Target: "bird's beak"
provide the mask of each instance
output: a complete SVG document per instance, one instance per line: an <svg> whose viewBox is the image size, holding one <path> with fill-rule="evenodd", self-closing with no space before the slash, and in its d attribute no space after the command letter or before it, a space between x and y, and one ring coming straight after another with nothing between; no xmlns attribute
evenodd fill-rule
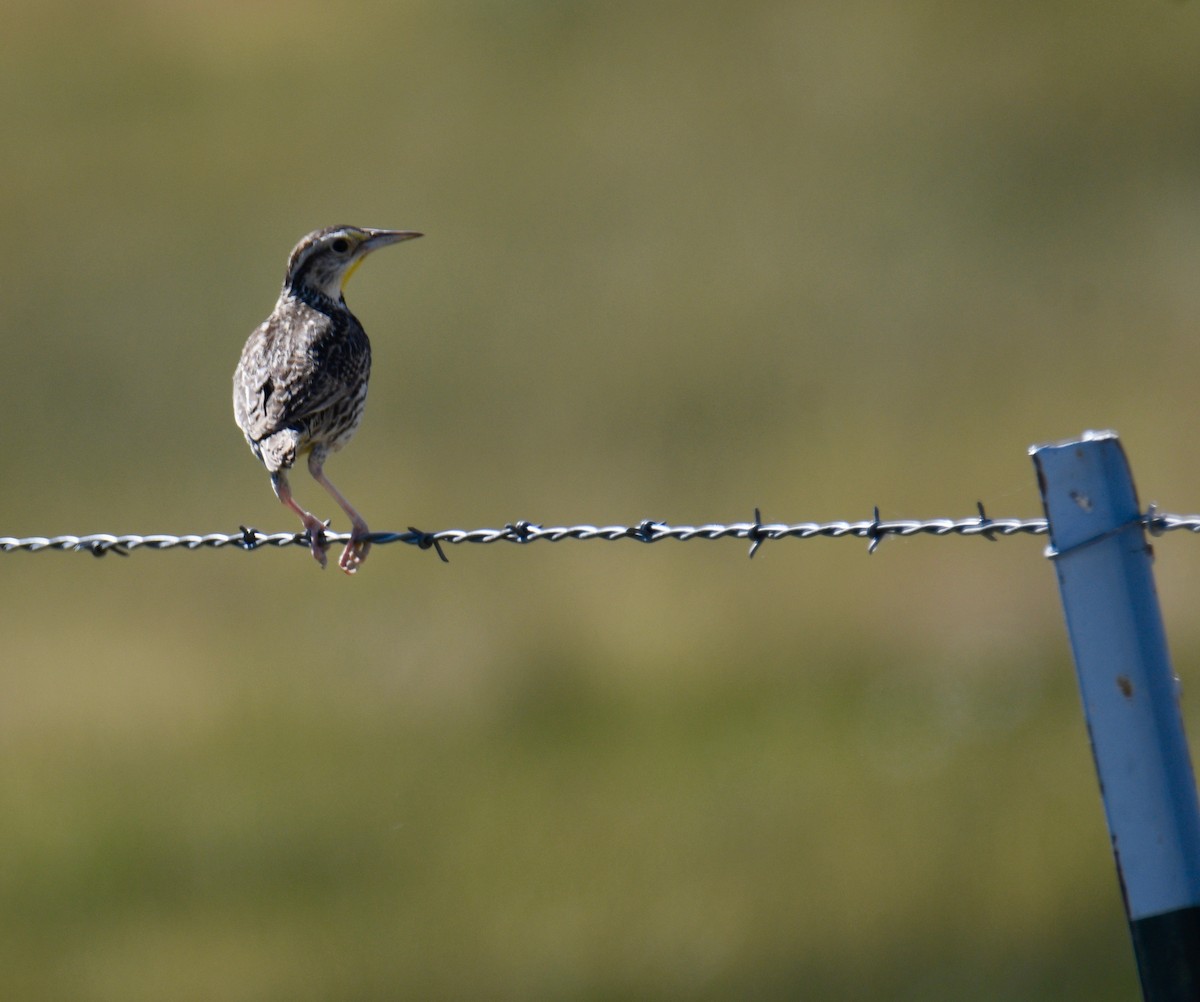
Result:
<svg viewBox="0 0 1200 1002"><path fill-rule="evenodd" d="M420 232L373 229L363 231L368 235L359 245L353 260L342 275L341 282L341 287L343 291L351 277L369 253L381 247L422 236Z"/></svg>
<svg viewBox="0 0 1200 1002"><path fill-rule="evenodd" d="M365 253L372 251L381 247L422 236L421 232L373 229L367 230L368 236L359 247Z"/></svg>

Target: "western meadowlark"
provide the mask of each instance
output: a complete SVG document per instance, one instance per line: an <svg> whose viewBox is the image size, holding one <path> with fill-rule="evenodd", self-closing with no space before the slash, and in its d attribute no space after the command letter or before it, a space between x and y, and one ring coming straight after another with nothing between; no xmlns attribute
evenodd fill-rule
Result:
<svg viewBox="0 0 1200 1002"><path fill-rule="evenodd" d="M303 238L291 252L282 289L273 313L248 337L233 378L234 417L254 453L267 469L278 499L298 515L307 529L313 556L325 567L325 523L294 501L286 473L305 452L310 475L325 488L350 519L353 531L338 563L342 570L353 575L370 549L367 523L326 477L322 469L327 456L343 447L354 435L364 411L371 360L370 342L362 326L346 306L343 293L347 280L368 253L380 247L421 236L416 232L339 226L317 230Z"/></svg>

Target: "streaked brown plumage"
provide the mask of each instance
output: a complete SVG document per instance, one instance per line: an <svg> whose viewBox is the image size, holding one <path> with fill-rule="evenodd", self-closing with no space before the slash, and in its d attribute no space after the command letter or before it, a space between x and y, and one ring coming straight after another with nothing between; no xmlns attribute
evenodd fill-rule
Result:
<svg viewBox="0 0 1200 1002"><path fill-rule="evenodd" d="M353 575L370 549L366 522L323 474L325 458L348 443L359 425L365 405L371 358L370 344L364 329L345 305L343 287L359 263L374 249L422 235L414 232L340 226L318 230L303 238L291 252L283 287L273 313L248 337L233 379L234 416L252 450L269 471L276 496L300 517L309 534L312 553L324 568L326 561L325 523L295 503L286 473L305 452L311 476L328 491L351 520L351 536L338 563L342 570Z"/></svg>

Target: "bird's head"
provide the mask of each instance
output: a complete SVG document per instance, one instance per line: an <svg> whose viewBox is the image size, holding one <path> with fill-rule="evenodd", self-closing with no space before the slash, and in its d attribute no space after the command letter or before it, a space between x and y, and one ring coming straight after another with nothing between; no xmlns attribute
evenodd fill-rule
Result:
<svg viewBox="0 0 1200 1002"><path fill-rule="evenodd" d="M370 252L381 247L422 236L419 232L362 228L351 226L334 226L314 231L303 238L291 252L284 285L301 296L306 292L315 292L336 302L340 299L346 283L353 272Z"/></svg>

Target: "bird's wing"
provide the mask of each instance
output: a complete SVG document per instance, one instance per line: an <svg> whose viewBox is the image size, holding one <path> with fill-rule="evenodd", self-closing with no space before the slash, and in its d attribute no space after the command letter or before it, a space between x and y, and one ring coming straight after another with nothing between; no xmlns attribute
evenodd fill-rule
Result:
<svg viewBox="0 0 1200 1002"><path fill-rule="evenodd" d="M234 379L234 408L236 422L250 441L257 442L285 427L291 407L290 401L292 380L288 376L289 366L284 363L278 332L272 331L268 322L256 329L246 343Z"/></svg>
<svg viewBox="0 0 1200 1002"><path fill-rule="evenodd" d="M360 330L349 333L313 332L308 336L296 337L294 332L273 330L269 322L254 332L245 347L235 381L235 418L249 439L259 441L285 428L304 427L316 415L340 403L366 378L369 367L369 345Z"/></svg>

